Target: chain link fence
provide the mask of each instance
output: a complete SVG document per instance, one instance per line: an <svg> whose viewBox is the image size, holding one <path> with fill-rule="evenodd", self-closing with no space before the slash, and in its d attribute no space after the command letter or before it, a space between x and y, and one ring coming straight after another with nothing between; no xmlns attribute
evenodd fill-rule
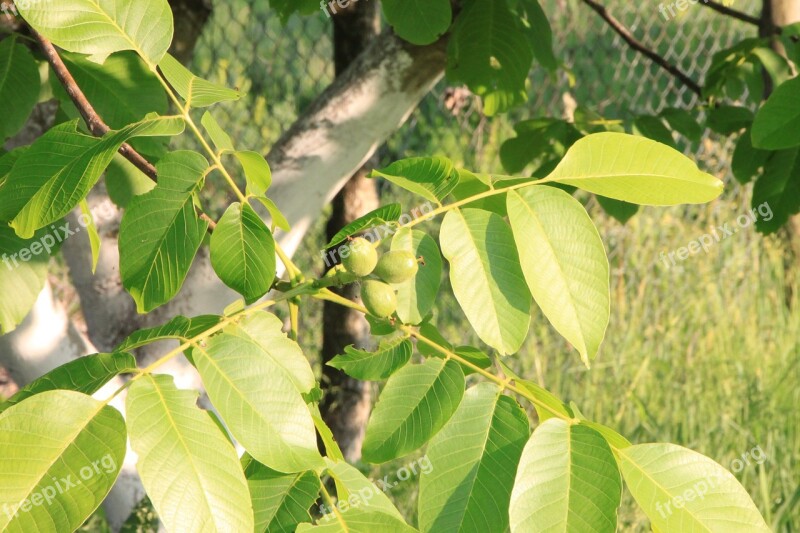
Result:
<svg viewBox="0 0 800 533"><path fill-rule="evenodd" d="M551 21L556 49L564 67L554 78L541 68L533 70L530 80L530 103L499 119L485 120L480 113L480 103L442 81L429 95L407 123L389 141L382 157L387 160L423 153L440 153L484 172L500 170L497 154L501 142L512 135L512 123L525 118L563 115L565 96L612 119L630 119L640 114L653 114L666 107L688 108L697 104L697 96L679 81L628 46L601 18L578 0L546 0L542 3ZM303 110L333 79L331 24L323 13L307 17L293 16L285 26L265 0L214 0L214 11L196 47L193 69L201 76L242 90L248 95L244 101L226 104L217 111L218 118L241 146L266 152ZM755 35L755 27L717 13L699 2L682 11L674 7L675 18L669 14L670 1L637 3L609 0L605 6L639 39L701 83L714 53L747 36ZM723 174L728 165L729 145L717 143L712 136L690 150L711 170ZM737 0L734 8L756 14L760 4L755 0Z"/></svg>

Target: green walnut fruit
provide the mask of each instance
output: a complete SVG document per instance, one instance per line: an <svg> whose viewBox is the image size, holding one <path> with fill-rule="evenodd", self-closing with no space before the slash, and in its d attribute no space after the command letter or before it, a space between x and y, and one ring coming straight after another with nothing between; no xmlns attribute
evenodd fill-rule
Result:
<svg viewBox="0 0 800 533"><path fill-rule="evenodd" d="M397 300L396 295L392 287L380 281L374 280L364 280L361 286L361 298L364 305L371 314L380 318L385 318L391 316L395 311L397 307Z"/></svg>
<svg viewBox="0 0 800 533"><path fill-rule="evenodd" d="M387 283L402 283L412 278L417 274L418 268L418 262L416 257L411 252L399 250L401 251L390 251L382 255L373 273Z"/></svg>
<svg viewBox="0 0 800 533"><path fill-rule="evenodd" d="M348 246L349 253L346 257L342 254L342 264L349 272L359 277L363 277L369 275L376 267L378 260L378 253L368 240L360 237L352 240Z"/></svg>

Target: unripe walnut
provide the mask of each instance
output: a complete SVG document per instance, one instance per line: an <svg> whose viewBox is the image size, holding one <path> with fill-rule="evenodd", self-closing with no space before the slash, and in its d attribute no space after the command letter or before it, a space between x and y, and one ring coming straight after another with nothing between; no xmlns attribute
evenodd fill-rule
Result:
<svg viewBox="0 0 800 533"><path fill-rule="evenodd" d="M348 252L346 256L342 253L342 264L347 271L359 277L363 277L369 275L374 269L378 261L378 256L377 252L370 242L366 239L358 237L352 240L347 248Z"/></svg>
<svg viewBox="0 0 800 533"><path fill-rule="evenodd" d="M391 316L395 311L397 307L397 300L396 295L392 287L380 281L374 280L363 280L361 287L361 298L364 305L371 314L382 319Z"/></svg>
<svg viewBox="0 0 800 533"><path fill-rule="evenodd" d="M411 252L399 250L386 252L379 260L373 273L387 283L402 283L414 277L418 271L418 263L417 259Z"/></svg>

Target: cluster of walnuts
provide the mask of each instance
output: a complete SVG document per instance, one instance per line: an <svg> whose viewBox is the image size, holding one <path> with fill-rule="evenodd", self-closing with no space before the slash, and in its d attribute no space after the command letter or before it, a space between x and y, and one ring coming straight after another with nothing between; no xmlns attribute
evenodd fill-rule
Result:
<svg viewBox="0 0 800 533"><path fill-rule="evenodd" d="M390 284L397 284L402 283L414 277L418 271L418 260L411 252L394 250L379 255L372 243L366 239L360 237L353 239L350 243L350 252L348 256L342 258L342 265L347 272L360 279L361 285L361 298L364 305L371 314L380 318L390 317L395 311L397 307L397 299L395 291Z"/></svg>

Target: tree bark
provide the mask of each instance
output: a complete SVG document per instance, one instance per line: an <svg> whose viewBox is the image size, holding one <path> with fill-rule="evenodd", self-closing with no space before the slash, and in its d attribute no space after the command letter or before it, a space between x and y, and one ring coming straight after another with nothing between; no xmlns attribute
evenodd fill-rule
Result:
<svg viewBox="0 0 800 533"><path fill-rule="evenodd" d="M346 459L351 462L359 461L366 426L371 406L371 384L348 377L345 373L326 364L337 355L343 353L345 347L351 345L368 349L369 325L359 312L325 301L323 314L322 375L321 385L325 395L319 406L324 420L330 427ZM359 2L333 16L334 36L334 59L337 76L342 76L346 70L380 33L380 11L376 2ZM331 238L344 226L378 207L379 201L377 188L374 181L366 177L375 164L374 158L353 175L333 200L333 211L326 228L327 238ZM350 300L358 300L358 287L353 284L335 291ZM325 269L335 266L326 264Z"/></svg>

